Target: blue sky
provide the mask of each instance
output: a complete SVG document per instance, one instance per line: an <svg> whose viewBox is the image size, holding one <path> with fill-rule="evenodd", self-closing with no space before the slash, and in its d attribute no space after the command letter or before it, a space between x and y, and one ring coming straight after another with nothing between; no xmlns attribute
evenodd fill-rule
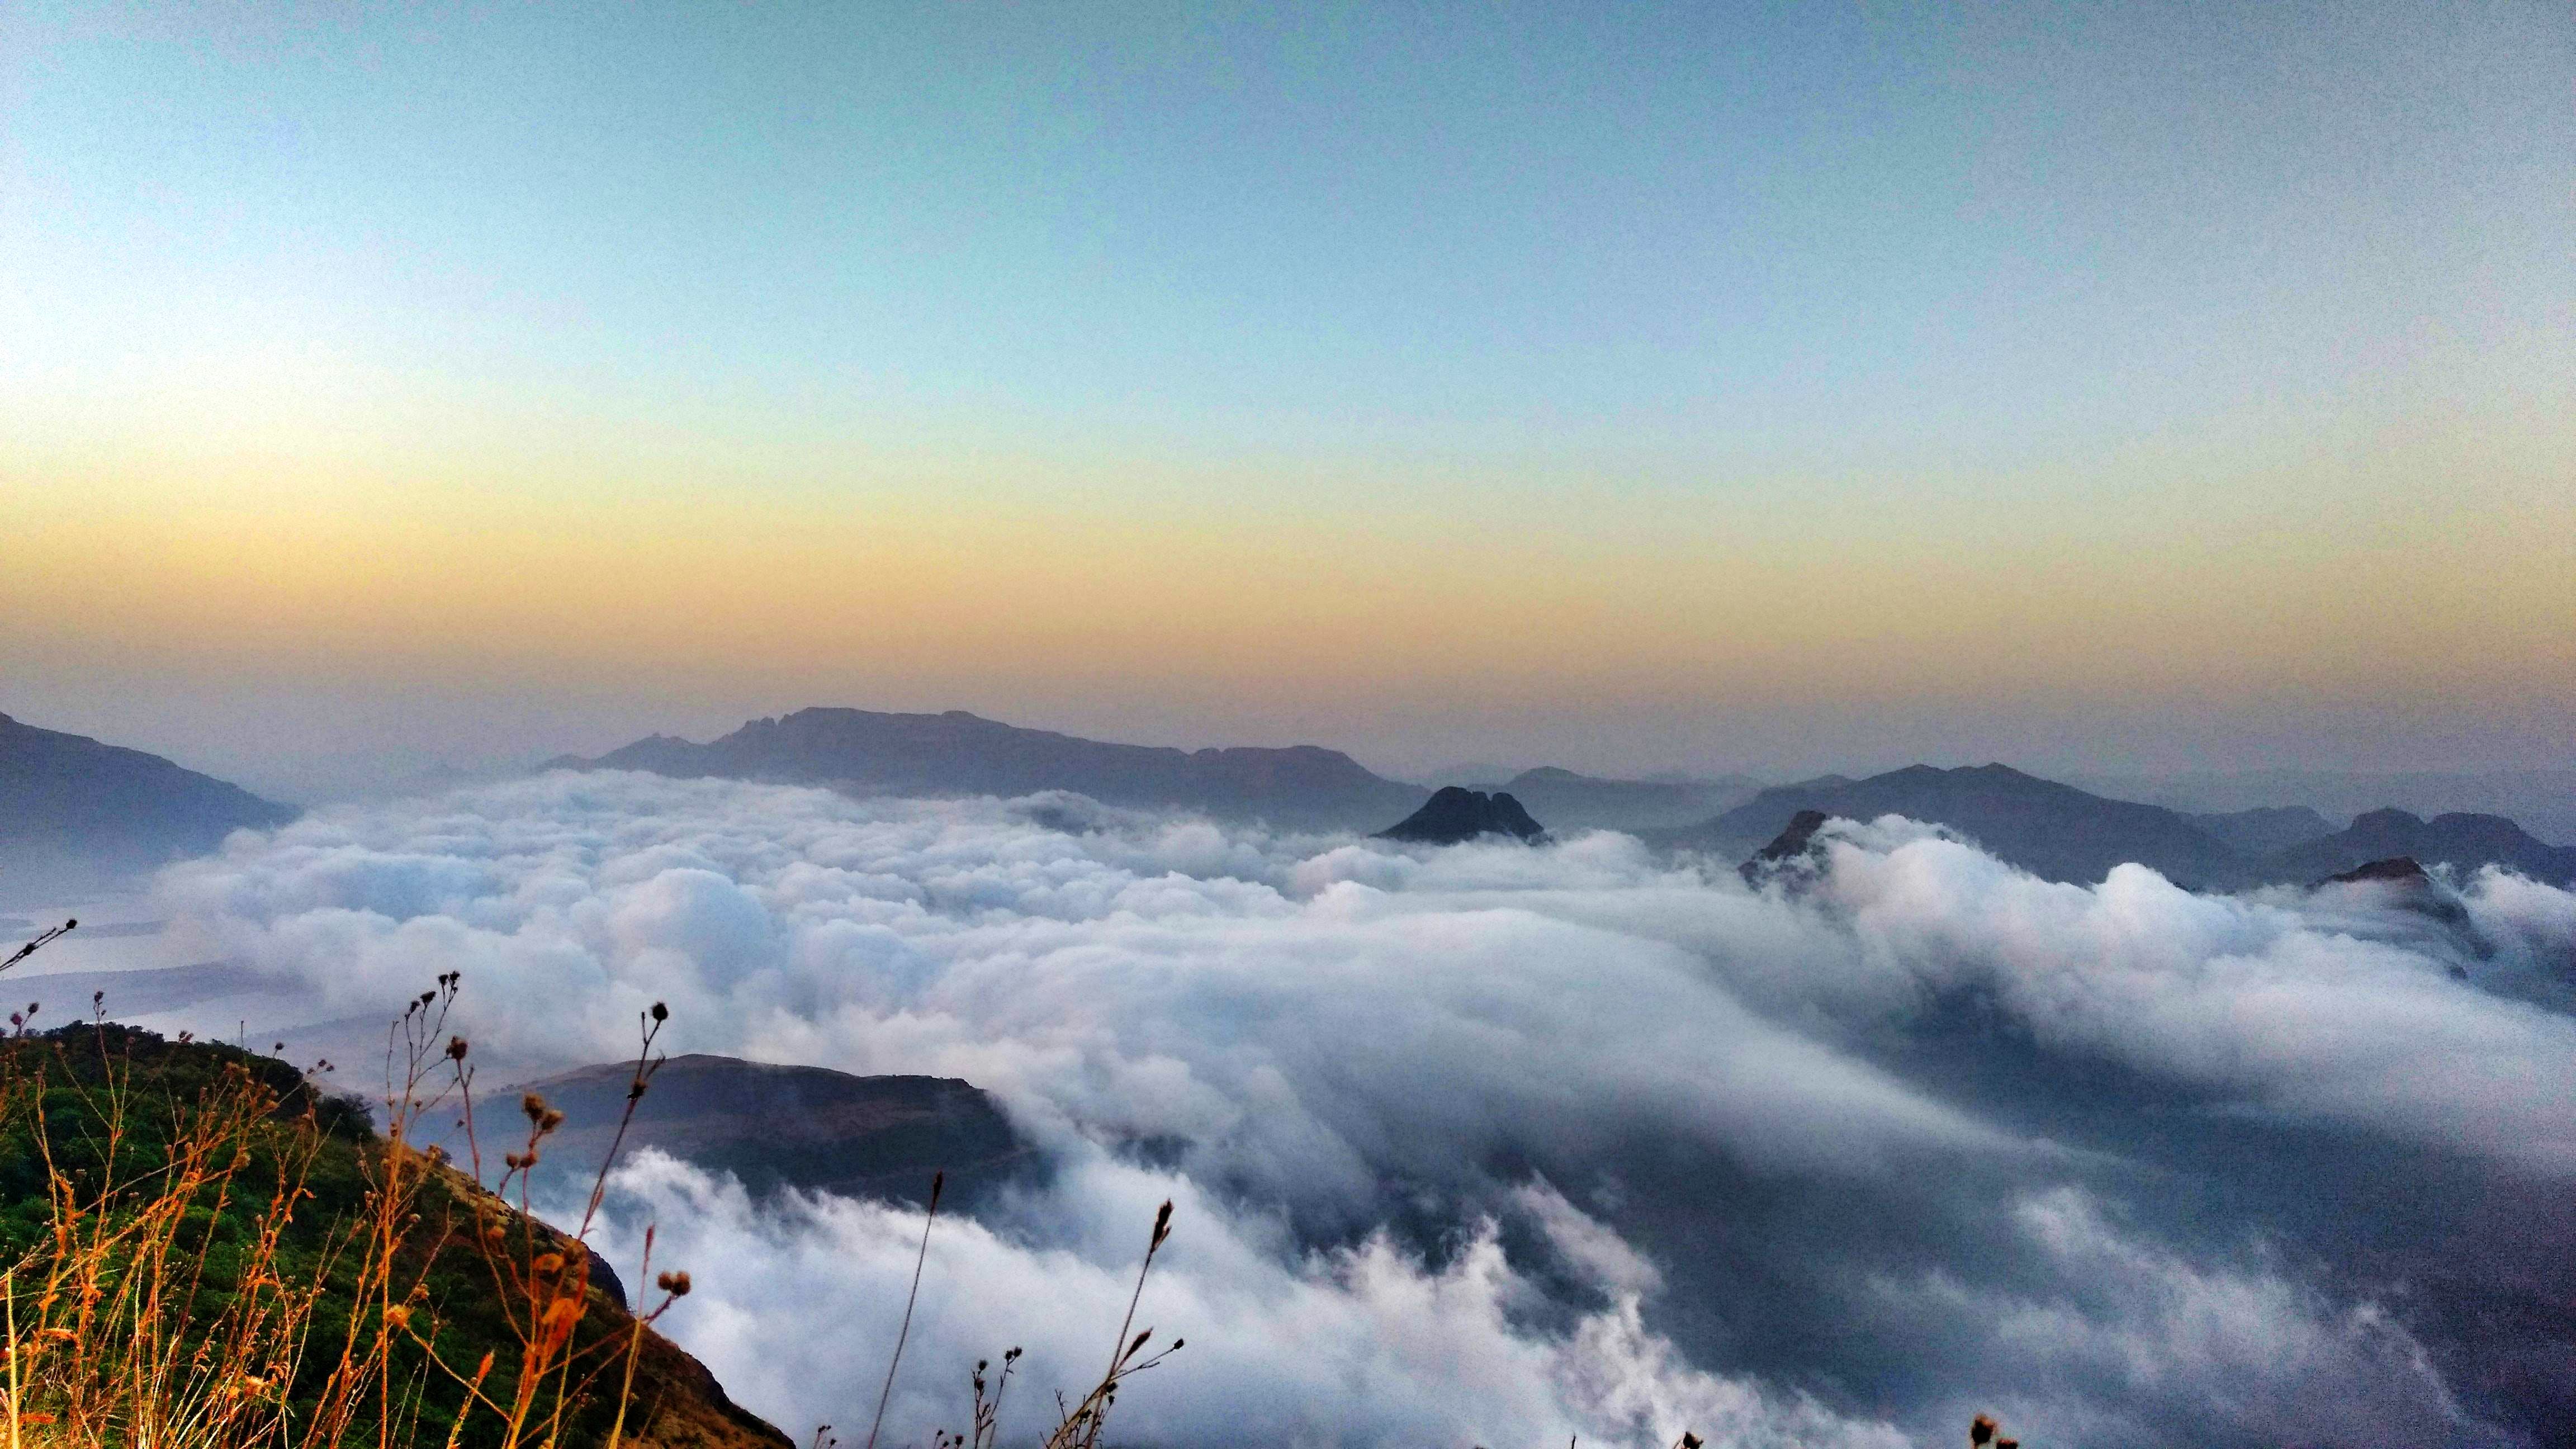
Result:
<svg viewBox="0 0 2576 1449"><path fill-rule="evenodd" d="M2242 730L2175 734L2165 755L2257 764L2306 753L2295 718L2447 722L2373 747L2391 763L2546 752L2569 697L2576 643L2529 620L2567 598L2576 380L2571 21L2557 6L1573 7L194 7L178 13L37 4L6 21L0 307L0 474L58 566L125 602L83 611L34 574L10 597L15 711L169 739L238 728L218 679L300 706L317 749L351 687L397 687L531 720L530 680L553 676L608 701L545 727L586 737L806 702L949 703L1140 737L1240 738L1340 724L1342 740L1411 758L1452 742L1499 754L1592 743L1600 767L1790 749L1893 652L2025 703L2063 684L2137 712L2222 713ZM613 590L538 598L513 577L617 572L694 541L816 537L872 519L909 642L781 645L779 621L836 607L821 566L706 596L631 656L584 645L625 616ZM1040 613L1169 621L1211 613L1193 578L1261 577L1281 617L1213 623L1154 652L1011 626L1008 595L1072 539L1117 575L1039 587ZM1535 632L1530 686L1636 705L1640 678L1672 679L1636 735L1433 708L1454 680L1417 681L1423 655L1504 671ZM2078 729L2031 732L1909 683L1870 698L1881 715L1958 718L1888 747L1976 754L1992 739L2079 763L2131 750ZM1988 673L1999 620L2058 605L1941 578L2030 579L2056 566L2100 582L2095 620L2038 640L2031 672ZM530 553L516 576L460 575L438 548L472 533L599 540L597 558ZM1298 666L1307 716L1247 693L1225 661L1284 648L1278 632L1335 642ZM1707 582L1725 574L1818 589L1826 622L1801 633ZM352 572L353 549L478 592L473 606L422 606ZM1331 561L1378 579L1448 558L1378 604L1390 645L1373 646ZM1526 616L1480 591L1536 568L1570 603ZM1740 624L1636 629L1658 598ZM1177 704L1120 710L1160 657ZM2395 657L2312 668L2366 630ZM155 590L230 601L185 620ZM2106 634L2159 662L2130 678Z"/></svg>

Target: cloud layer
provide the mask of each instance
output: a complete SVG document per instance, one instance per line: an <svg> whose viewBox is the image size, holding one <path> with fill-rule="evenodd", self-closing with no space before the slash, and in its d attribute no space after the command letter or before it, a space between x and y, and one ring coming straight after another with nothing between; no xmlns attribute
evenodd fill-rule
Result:
<svg viewBox="0 0 2576 1449"><path fill-rule="evenodd" d="M240 959L359 1014L461 968L477 1055L532 1068L618 1056L643 1005L670 1001L677 1049L966 1078L992 1090L1063 1166L1054 1188L933 1244L946 1297L917 1361L952 1371L1017 1341L1067 1388L1101 1355L1153 1201L1181 1199L1184 1230L1147 1316L1193 1343L1121 1408L1169 1443L1226 1439L1249 1412L1309 1443L1671 1441L1683 1421L1719 1442L1868 1442L1949 1434L1976 1407L2010 1406L2035 1439L2256 1442L2293 1429L2330 1442L2506 1442L2572 1411L2546 1320L2513 1346L2478 1341L2477 1321L2517 1284L2544 1297L2576 1231L2576 1022L2559 1009L2576 899L2494 874L2466 882L2449 921L2366 891L2197 897L2132 867L2091 888L2039 883L1940 833L1897 821L1835 827L1812 882L1767 893L1604 833L1549 846L1416 851L1111 810L1071 795L974 802L855 801L807 789L563 774L426 801L325 813L164 874L173 950ZM650 1213L703 1286L672 1323L746 1401L785 1422L846 1418L891 1329L888 1264L909 1265L907 1223L865 1203L758 1209L680 1164L648 1160L626 1174L623 1225ZM2510 1218L2511 1241L2462 1236Z"/></svg>

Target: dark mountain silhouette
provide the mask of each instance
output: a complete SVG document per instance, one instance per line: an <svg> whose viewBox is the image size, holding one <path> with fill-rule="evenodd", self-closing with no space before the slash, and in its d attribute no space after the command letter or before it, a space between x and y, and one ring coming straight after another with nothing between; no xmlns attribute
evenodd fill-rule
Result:
<svg viewBox="0 0 2576 1449"><path fill-rule="evenodd" d="M2318 886L2364 883L2408 882L2429 880L2429 874L2420 863L2410 857L2400 857L2368 862L2351 870L2330 876L2319 882Z"/></svg>
<svg viewBox="0 0 2576 1449"><path fill-rule="evenodd" d="M1677 827L1695 823L1750 798L1761 786L1746 776L1681 782L1598 778L1555 767L1527 769L1509 780L1505 788L1528 809L1561 830L1594 828L1625 831Z"/></svg>
<svg viewBox="0 0 2576 1449"><path fill-rule="evenodd" d="M558 767L635 769L676 776L706 776L832 786L867 793L945 796L1073 791L1110 804L1188 808L1297 828L1357 828L1422 803L1425 789L1379 777L1338 751L1309 746L1183 750L1103 742L1004 724L958 710L932 716L813 707L778 718L759 719L709 744L656 735L589 761L570 757L553 762Z"/></svg>
<svg viewBox="0 0 2576 1449"><path fill-rule="evenodd" d="M1804 810L1865 821L1891 813L1956 829L1997 857L2050 880L2096 882L2114 866L2131 861L2148 865L2180 883L2195 886L2236 884L2248 877L2247 859L2184 815L2161 807L2111 800L1997 764L1949 769L1917 765L1857 781L1834 777L1771 789L1697 827L1664 837L1670 844L1735 851L1775 838Z"/></svg>
<svg viewBox="0 0 2576 1449"><path fill-rule="evenodd" d="M214 848L233 829L275 827L299 812L151 754L68 733L44 730L0 714L0 894L19 899L51 890L83 889Z"/></svg>
<svg viewBox="0 0 2576 1449"><path fill-rule="evenodd" d="M1503 835L1533 844L1543 838L1545 831L1509 792L1484 793L1449 785L1435 792L1427 803L1396 825L1378 833L1378 837L1405 842L1445 845L1461 843L1487 835Z"/></svg>
<svg viewBox="0 0 2576 1449"><path fill-rule="evenodd" d="M2439 815L2428 820L2394 808L2371 811L2356 818L2347 829L2283 852L2266 861L2267 875L2276 879L2313 880L2347 874L2397 857L2469 870L2492 862L2555 885L2576 881L2576 847L2552 846L2534 837L2510 819L2496 815L2457 813Z"/></svg>
<svg viewBox="0 0 2576 1449"><path fill-rule="evenodd" d="M2338 887L2358 887L2379 892L2381 901L2434 920L2474 941L2471 919L2463 903L2414 858L2401 856L2373 861L2313 883L2312 889L2322 892ZM2465 978L2467 971L2455 965L2452 974Z"/></svg>
<svg viewBox="0 0 2576 1449"><path fill-rule="evenodd" d="M1821 810L1808 809L1798 812L1780 834L1739 866L1739 874L1749 884L1757 885L1795 862L1809 857L1817 833L1831 817Z"/></svg>
<svg viewBox="0 0 2576 1449"><path fill-rule="evenodd" d="M2320 884L2370 863L2409 859L2470 869L2493 862L2556 883L2576 878L2576 848L2550 847L2501 816L2453 814L2425 821L2399 810L2370 811L2341 832L2304 807L2270 808L2217 815L2192 815L2142 803L2114 800L1995 764L1954 769L1914 766L1861 780L1832 776L1764 791L1749 802L1688 830L1643 833L1659 844L1730 854L1762 849L1748 864L1759 877L1775 860L1804 853L1805 839L1774 856L1781 835L1804 811L1865 821L1889 813L1954 829L2006 862L2051 880L2091 883L2120 863L2143 863L2186 887L2230 889L2261 883Z"/></svg>
<svg viewBox="0 0 2576 1449"><path fill-rule="evenodd" d="M2251 856L2265 856L2333 834L2335 826L2320 813L2303 806L2254 808L2235 812L2191 814L2186 819L2229 847Z"/></svg>
<svg viewBox="0 0 2576 1449"><path fill-rule="evenodd" d="M1037 1170L1038 1160L984 1092L963 1081L920 1076L857 1076L818 1067L773 1065L694 1053L669 1059L655 1074L627 1132L623 1152L650 1146L713 1171L734 1173L755 1196L790 1188L921 1203L935 1171L947 1174L943 1205L967 1210L1010 1181ZM632 1063L590 1066L527 1085L566 1114L566 1123L549 1141L539 1169L539 1186L586 1188L613 1139L630 1088Z"/></svg>

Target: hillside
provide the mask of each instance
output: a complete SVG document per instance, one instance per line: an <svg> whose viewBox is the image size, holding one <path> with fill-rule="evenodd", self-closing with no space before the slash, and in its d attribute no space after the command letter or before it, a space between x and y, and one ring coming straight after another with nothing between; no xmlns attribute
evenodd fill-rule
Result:
<svg viewBox="0 0 2576 1449"><path fill-rule="evenodd" d="M970 1210L994 1190L1036 1170L1038 1160L984 1093L964 1081L918 1076L858 1076L816 1067L765 1064L694 1053L669 1059L658 1069L625 1137L627 1150L650 1146L714 1171L734 1173L755 1195L787 1187L919 1203L934 1172L946 1172L945 1204ZM633 1066L619 1063L584 1068L529 1085L567 1115L540 1167L540 1185L582 1182L606 1151L625 1107Z"/></svg>
<svg viewBox="0 0 2576 1449"><path fill-rule="evenodd" d="M271 827L292 819L299 812L154 755L77 735L39 728L0 714L0 896L0 900L32 899L52 891L83 889L116 876L150 870L176 857L209 851L234 829Z"/></svg>
<svg viewBox="0 0 2576 1449"><path fill-rule="evenodd" d="M1295 828L1363 828L1419 806L1428 790L1377 776L1338 751L1316 747L1179 749L1111 743L1003 724L959 710L938 714L894 714L843 708L808 708L781 717L759 719L707 744L656 735L593 759L565 758L558 767L634 769L681 777L703 776L820 785L868 793L929 796L1018 795L1053 789L1074 791L1111 804L1188 808Z"/></svg>
<svg viewBox="0 0 2576 1449"><path fill-rule="evenodd" d="M191 1446L264 1443L375 1444L380 1423L396 1442L492 1446L506 1439L503 1413L525 1380L541 1426L561 1403L562 1443L600 1443L617 1415L627 1344L637 1343L626 1435L632 1442L699 1449L788 1449L786 1436L732 1404L706 1368L648 1327L638 1341L608 1271L555 1229L519 1215L457 1171L380 1139L358 1105L319 1094L287 1064L229 1046L178 1041L110 1023L0 1041L0 1256L22 1284L55 1283L61 1292L19 1303L21 1337L53 1353L33 1360L24 1403L70 1443L116 1439L112 1427L146 1413L194 1415ZM530 1324L552 1324L551 1349L530 1358ZM49 1166L61 1172L62 1197L48 1193Z"/></svg>

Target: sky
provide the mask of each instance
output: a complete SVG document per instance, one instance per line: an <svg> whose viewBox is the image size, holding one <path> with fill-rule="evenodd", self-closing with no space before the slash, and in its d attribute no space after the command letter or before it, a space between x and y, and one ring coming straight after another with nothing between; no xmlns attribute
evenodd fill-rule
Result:
<svg viewBox="0 0 2576 1449"><path fill-rule="evenodd" d="M165 753L294 799L413 769L604 749L653 730L702 736L802 704L946 710L1147 743L1329 743L1398 773L1475 759L1596 769L1798 769L1996 759L2056 770L2512 768L2576 764L2576 29L2563 6L1444 6L92 7L33 0L0 17L0 712Z"/></svg>

